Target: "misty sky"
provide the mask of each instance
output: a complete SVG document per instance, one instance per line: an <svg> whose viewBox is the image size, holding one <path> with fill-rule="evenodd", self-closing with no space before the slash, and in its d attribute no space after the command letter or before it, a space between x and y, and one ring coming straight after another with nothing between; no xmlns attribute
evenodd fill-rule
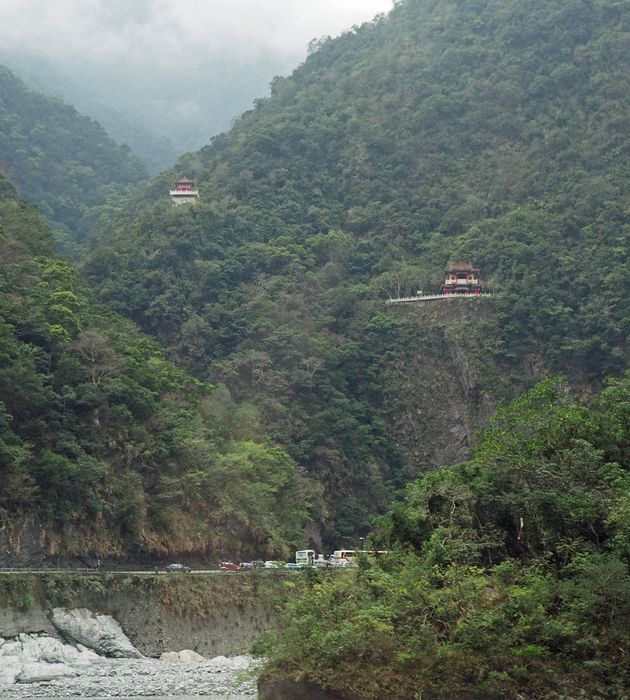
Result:
<svg viewBox="0 0 630 700"><path fill-rule="evenodd" d="M6 0L0 3L0 47L12 50L28 50L52 58L77 59L112 64L119 63L167 67L202 64L214 55L230 53L236 61L249 62L261 54L274 54L296 64L302 60L309 40L326 34L334 35L391 8L392 0L53 0Z"/></svg>
<svg viewBox="0 0 630 700"><path fill-rule="evenodd" d="M168 166L180 153L206 145L214 135L227 129L234 118L250 107L254 99L267 95L270 81L276 75L287 75L305 59L309 41L326 35L335 36L392 9L393 0L0 0L0 59L35 88L71 103L82 113L97 119L119 143L128 143L153 171Z"/></svg>

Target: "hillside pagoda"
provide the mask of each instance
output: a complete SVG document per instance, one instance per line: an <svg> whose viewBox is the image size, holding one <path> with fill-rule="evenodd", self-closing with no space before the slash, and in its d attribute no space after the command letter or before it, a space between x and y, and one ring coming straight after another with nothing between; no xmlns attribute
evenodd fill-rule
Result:
<svg viewBox="0 0 630 700"><path fill-rule="evenodd" d="M448 267L445 271L445 281L441 286L441 294L446 295L453 295L472 294L477 295L482 293L482 287L479 280L479 269L474 267L469 263L457 263Z"/></svg>
<svg viewBox="0 0 630 700"><path fill-rule="evenodd" d="M198 190L195 187L195 182L187 179L180 179L175 182L175 189L170 191L170 195L172 202L176 205L198 202L199 196Z"/></svg>

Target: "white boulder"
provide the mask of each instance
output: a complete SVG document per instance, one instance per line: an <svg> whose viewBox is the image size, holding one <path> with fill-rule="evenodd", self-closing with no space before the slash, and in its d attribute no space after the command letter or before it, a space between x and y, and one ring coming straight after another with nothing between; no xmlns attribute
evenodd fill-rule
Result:
<svg viewBox="0 0 630 700"><path fill-rule="evenodd" d="M100 657L93 651L84 647L81 650L74 646L62 642L47 635L33 635L19 634L19 642L22 647L21 655L24 661L30 660L35 661L53 663L88 663Z"/></svg>
<svg viewBox="0 0 630 700"><path fill-rule="evenodd" d="M141 658L142 654L132 645L117 621L110 616L98 614L84 608L70 610L62 608L56 608L52 610L51 619L52 623L62 636L91 649L101 655L118 658Z"/></svg>
<svg viewBox="0 0 630 700"><path fill-rule="evenodd" d="M28 634L20 633L16 639L0 639L0 685L10 685L16 683L28 683L60 677L75 676L91 662L100 658L96 653L80 645L76 647L62 642L46 634Z"/></svg>
<svg viewBox="0 0 630 700"><path fill-rule="evenodd" d="M5 685L10 685L15 683L17 677L22 669L21 658L16 656L3 655L0 664L0 686Z"/></svg>
<svg viewBox="0 0 630 700"><path fill-rule="evenodd" d="M19 683L31 683L47 681L64 677L74 677L78 675L77 671L67 664L39 662L31 662L21 664L20 672L15 680Z"/></svg>
<svg viewBox="0 0 630 700"><path fill-rule="evenodd" d="M0 640L0 657L15 657L21 656L22 652L22 644L20 641L13 639L7 639L5 640ZM2 663L4 664L4 660Z"/></svg>
<svg viewBox="0 0 630 700"><path fill-rule="evenodd" d="M217 667L228 668L232 670L245 670L250 668L254 663L251 656L240 655L242 656L236 656L230 657L220 656L214 657L208 661L210 664Z"/></svg>
<svg viewBox="0 0 630 700"><path fill-rule="evenodd" d="M203 656L192 650L185 650L187 649L177 652L173 651L161 653L160 661L172 662L197 663L207 660Z"/></svg>

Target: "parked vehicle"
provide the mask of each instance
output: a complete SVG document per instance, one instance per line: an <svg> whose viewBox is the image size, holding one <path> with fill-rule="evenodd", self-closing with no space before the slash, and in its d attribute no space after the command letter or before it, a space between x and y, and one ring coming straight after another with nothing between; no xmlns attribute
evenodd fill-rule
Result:
<svg viewBox="0 0 630 700"><path fill-rule="evenodd" d="M356 554L355 550L335 550L330 557L330 565L333 567L338 567L345 568L349 566L354 566Z"/></svg>
<svg viewBox="0 0 630 700"><path fill-rule="evenodd" d="M255 567L254 562L242 562L241 561L240 566L242 570L253 570Z"/></svg>
<svg viewBox="0 0 630 700"><path fill-rule="evenodd" d="M326 561L323 554L318 554L315 550L310 549L306 550L297 550L295 553L295 563L301 566L315 566L319 568L324 568Z"/></svg>
<svg viewBox="0 0 630 700"><path fill-rule="evenodd" d="M219 569L222 570L230 570L237 571L241 569L241 566L237 563L230 561L223 561L219 563Z"/></svg>
<svg viewBox="0 0 630 700"><path fill-rule="evenodd" d="M346 559L343 558L339 559L331 559L331 568L356 568L358 563L353 559Z"/></svg>
<svg viewBox="0 0 630 700"><path fill-rule="evenodd" d="M191 570L191 568L185 565L178 563L173 563L166 566L166 571L170 573L189 573Z"/></svg>
<svg viewBox="0 0 630 700"><path fill-rule="evenodd" d="M299 550L295 552L295 564L300 565L312 565L317 555L314 550Z"/></svg>
<svg viewBox="0 0 630 700"><path fill-rule="evenodd" d="M269 569L275 569L279 568L279 566L278 562L272 561L265 561L264 566L264 568Z"/></svg>

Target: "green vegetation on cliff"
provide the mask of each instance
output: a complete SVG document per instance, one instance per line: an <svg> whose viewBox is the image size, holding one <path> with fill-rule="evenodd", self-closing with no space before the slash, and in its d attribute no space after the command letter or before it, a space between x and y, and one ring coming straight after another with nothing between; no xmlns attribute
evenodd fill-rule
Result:
<svg viewBox="0 0 630 700"><path fill-rule="evenodd" d="M59 230L62 243L68 250L73 250L76 244L84 244L91 233L104 226L119 209L125 200L143 184L147 177L145 168L126 146L118 146L98 123L81 115L72 107L62 102L31 90L6 67L0 66L0 169L15 185L21 198L37 204L42 214Z"/></svg>
<svg viewBox="0 0 630 700"><path fill-rule="evenodd" d="M496 415L468 462L431 473L408 487L406 500L381 519L373 544L393 551L377 560L361 560L357 571L313 579L310 590L288 606L279 634L259 647L272 657L266 676L304 679L356 698L407 700L432 691L442 698L461 691L506 699L521 693L534 698L581 697L622 698L630 683L628 656L630 645L630 431L630 378L610 382L589 408L575 402L561 385L548 379Z"/></svg>
<svg viewBox="0 0 630 700"><path fill-rule="evenodd" d="M238 400L246 399L261 408L266 427L306 469L325 485L329 516L323 514L330 543L366 530L370 515L383 508L408 478L436 464L431 435L422 433L419 419L450 402L464 426L482 419L494 400L512 397L550 371L564 371L582 388L626 367L630 309L628 112L630 5L613 0L401 0L390 14L336 39L318 42L306 62L287 78L274 79L271 98L259 101L232 129L155 181L142 205L85 264L102 300L160 338L174 360L201 379L224 383ZM473 260L498 294L486 316L451 324L447 311L442 330L433 333L418 320L383 305L383 299L436 286L447 261ZM464 399L409 391L418 357L432 358L435 375L446 375L456 354ZM197 179L202 199L197 207L172 209L166 193L176 173ZM443 441L453 426L448 419L433 427ZM403 392L413 401L399 413L397 397ZM478 369L479 382L468 383L469 365ZM411 454L406 443L422 446Z"/></svg>
<svg viewBox="0 0 630 700"><path fill-rule="evenodd" d="M15 198L5 178L0 178L0 505L0 533L11 550L32 537L42 541L21 544L27 549L40 546L43 554L62 556L123 556L131 554L210 553L217 559L225 552L237 554L240 548L280 553L299 540L310 502L317 494L299 474L291 458L264 434L257 411L250 405L234 403L225 388L214 390L168 362L154 341L139 333L132 325L93 301L77 273L54 255L51 233L33 206Z"/></svg>

